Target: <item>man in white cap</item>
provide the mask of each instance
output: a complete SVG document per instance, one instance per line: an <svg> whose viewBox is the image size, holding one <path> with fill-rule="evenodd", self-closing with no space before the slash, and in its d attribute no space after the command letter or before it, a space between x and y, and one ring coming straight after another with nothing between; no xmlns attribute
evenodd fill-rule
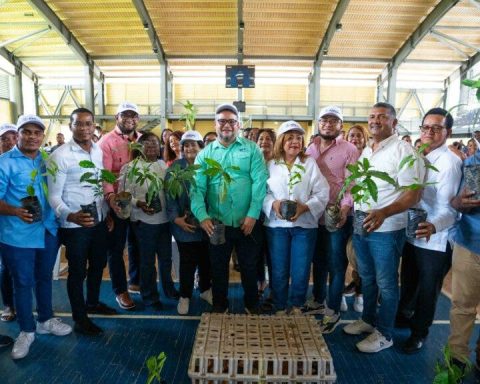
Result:
<svg viewBox="0 0 480 384"><path fill-rule="evenodd" d="M12 358L19 359L26 356L35 338L35 331L40 334L53 334L61 337L72 332L72 327L53 317L52 304L52 272L59 246L57 235L58 224L44 192L46 180L42 170L46 166L39 151L44 137L45 126L38 116L24 115L19 118L17 125L19 136L17 146L0 157L0 240L4 260L12 275L15 293L14 298L20 332L11 351ZM35 221L31 212L22 206L22 199L28 196L26 188L36 196L41 208L41 217ZM35 292L36 304L38 314L36 324L32 311L33 301L32 292ZM37 171L36 176L32 178L32 171Z"/></svg>
<svg viewBox="0 0 480 384"><path fill-rule="evenodd" d="M12 149L16 145L18 138L17 127L13 124L5 123L0 126L0 138L1 142L0 153L4 153Z"/></svg>
<svg viewBox="0 0 480 384"><path fill-rule="evenodd" d="M139 117L138 106L130 102L122 102L118 107L115 117L116 125L114 129L103 136L99 143L103 153L103 164L105 169L112 171L115 175L119 175L122 166L130 161L130 157L129 144L137 141L140 136L136 130L138 125ZM112 285L112 288L116 296L116 300L120 308L128 310L134 309L135 305L128 292L125 267L123 259L124 246L126 241L129 224L129 219L122 219L117 216L119 209L115 202L115 196L118 190L118 184L113 185L105 184L104 189L105 196L111 208L114 225L113 231L109 232L109 249L107 258ZM139 271L138 264L135 269Z"/></svg>
<svg viewBox="0 0 480 384"><path fill-rule="evenodd" d="M267 171L262 155L258 146L253 142L238 136L240 127L237 108L230 104L224 104L217 107L215 117L215 128L218 136L216 140L199 153L194 163L201 165L196 175L197 188L192 190L191 210L209 237L214 233L213 218L221 221L225 226L226 243L218 245L210 245L210 254L212 278L213 312L226 312L228 308L228 267L233 246L236 249L244 292L244 304L247 313L259 313L258 292L256 277L256 268L259 244L257 240L261 234L261 229L256 223L259 217L266 192ZM228 185L225 199L221 202L218 197L222 190L219 176L209 177L204 172L209 168L208 159L214 160L226 168L234 165L237 169L228 171L233 181Z"/></svg>
<svg viewBox="0 0 480 384"><path fill-rule="evenodd" d="M317 246L313 258L313 275L314 279L313 294L313 300L309 301L305 308L305 312L316 314L324 314L322 325L323 333L332 333L339 321L345 273L348 263L346 252L346 245L352 231L352 213L353 201L350 194L346 193L340 202L340 219L335 231L331 232L326 228L324 215L320 220L317 239ZM307 149L306 153L315 159L321 172L326 178L330 187L329 204L336 204L339 193L343 186L347 173L346 167L356 161L360 155L354 145L340 138L340 134L343 127L343 117L341 109L335 106L327 106L320 112L317 123L318 135ZM330 280L327 300L327 278L329 274ZM328 309L325 303L325 299L328 304Z"/></svg>

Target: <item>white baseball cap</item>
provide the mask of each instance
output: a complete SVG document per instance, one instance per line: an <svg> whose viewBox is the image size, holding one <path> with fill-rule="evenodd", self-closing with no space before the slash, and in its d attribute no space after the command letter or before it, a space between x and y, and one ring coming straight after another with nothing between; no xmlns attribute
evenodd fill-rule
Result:
<svg viewBox="0 0 480 384"><path fill-rule="evenodd" d="M121 113L125 111L132 111L138 114L139 114L138 108L136 104L126 101L119 104L117 110L117 114Z"/></svg>
<svg viewBox="0 0 480 384"><path fill-rule="evenodd" d="M43 131L46 128L44 124L40 118L38 116L34 115L26 114L28 115L21 115L18 120L17 123L16 128L17 126L17 131L21 131L20 130L24 125L28 124L32 124L36 125L42 129Z"/></svg>
<svg viewBox="0 0 480 384"><path fill-rule="evenodd" d="M237 108L232 104L225 103L218 106L217 106L216 110L216 114L218 114L223 111L227 110L233 113L238 116L239 113Z"/></svg>
<svg viewBox="0 0 480 384"><path fill-rule="evenodd" d="M278 131L278 135L284 134L285 133L289 131L297 131L305 135L305 131L298 122L291 120L281 124Z"/></svg>
<svg viewBox="0 0 480 384"><path fill-rule="evenodd" d="M320 113L318 117L318 121L319 120L325 116L329 115L334 116L341 120L343 123L343 116L342 112L340 108L336 106L328 106L324 108L323 108Z"/></svg>
<svg viewBox="0 0 480 384"><path fill-rule="evenodd" d="M16 125L8 123L3 123L5 124L0 125L0 137L4 134L8 132L17 132L17 128Z"/></svg>
<svg viewBox="0 0 480 384"><path fill-rule="evenodd" d="M203 139L202 137L198 131L190 130L188 131L186 131L182 136L180 142L181 145L183 145L185 141L189 140L198 141L202 141L203 143Z"/></svg>

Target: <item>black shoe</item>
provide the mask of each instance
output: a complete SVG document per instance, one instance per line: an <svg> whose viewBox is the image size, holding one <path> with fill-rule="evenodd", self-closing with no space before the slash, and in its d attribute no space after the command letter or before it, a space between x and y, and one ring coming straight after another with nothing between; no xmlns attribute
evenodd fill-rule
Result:
<svg viewBox="0 0 480 384"><path fill-rule="evenodd" d="M421 337L414 336L410 336L405 343L402 348L404 353L409 354L413 354L419 352L422 348L424 344L425 339Z"/></svg>
<svg viewBox="0 0 480 384"><path fill-rule="evenodd" d="M250 315L259 315L264 314L264 312L261 307L262 306L257 305L256 307L252 307L252 308L245 307L245 312Z"/></svg>
<svg viewBox="0 0 480 384"><path fill-rule="evenodd" d="M228 313L228 307L225 307L213 306L211 313L217 313L221 314Z"/></svg>
<svg viewBox="0 0 480 384"><path fill-rule="evenodd" d="M455 358L452 358L452 364L459 368L463 376L465 374L467 369L467 365L466 363L459 360Z"/></svg>
<svg viewBox="0 0 480 384"><path fill-rule="evenodd" d="M148 305L148 308L154 311L162 311L164 308L161 302L159 301L157 302L155 302L150 305Z"/></svg>
<svg viewBox="0 0 480 384"><path fill-rule="evenodd" d="M352 281L346 286L345 287L343 293L344 296L349 297L354 295L356 291L356 285L354 281Z"/></svg>
<svg viewBox="0 0 480 384"><path fill-rule="evenodd" d="M77 321L75 321L74 330L75 332L86 335L91 336L97 336L102 334L103 330L92 322L88 317L84 319Z"/></svg>
<svg viewBox="0 0 480 384"><path fill-rule="evenodd" d="M167 290L166 289L165 295L167 298L172 299L179 300L180 296L179 292L174 288L172 288Z"/></svg>
<svg viewBox="0 0 480 384"><path fill-rule="evenodd" d="M240 269L240 267L238 263L234 263L233 269L238 272L242 271Z"/></svg>
<svg viewBox="0 0 480 384"><path fill-rule="evenodd" d="M94 306L87 306L87 313L90 314L97 314L109 316L115 315L118 313L115 309L108 306L104 303L100 302L98 302L98 304Z"/></svg>
<svg viewBox="0 0 480 384"><path fill-rule="evenodd" d="M395 328L409 328L410 326L410 319L406 317L403 314L399 313L398 312L395 321Z"/></svg>
<svg viewBox="0 0 480 384"><path fill-rule="evenodd" d="M4 335L0 335L0 347L6 347L14 343L14 341L11 337Z"/></svg>

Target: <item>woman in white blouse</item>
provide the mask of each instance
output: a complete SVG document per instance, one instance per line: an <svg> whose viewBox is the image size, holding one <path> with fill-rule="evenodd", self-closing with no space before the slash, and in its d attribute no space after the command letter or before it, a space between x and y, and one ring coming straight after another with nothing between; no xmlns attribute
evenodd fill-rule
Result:
<svg viewBox="0 0 480 384"><path fill-rule="evenodd" d="M306 298L310 273L310 267L315 245L319 218L323 213L329 197L329 187L325 177L321 174L315 161L307 156L303 150L305 143L304 137L305 131L296 121L287 121L280 126L274 149L274 159L268 162L269 177L267 181L268 191L263 206L266 217L264 225L267 226L267 238L272 260L272 287L274 304L278 314L285 314L288 306L291 306L291 313L300 314ZM283 200L291 200L296 201L297 205L295 214L288 220L282 217L281 206ZM289 282L291 278L291 286L289 291Z"/></svg>

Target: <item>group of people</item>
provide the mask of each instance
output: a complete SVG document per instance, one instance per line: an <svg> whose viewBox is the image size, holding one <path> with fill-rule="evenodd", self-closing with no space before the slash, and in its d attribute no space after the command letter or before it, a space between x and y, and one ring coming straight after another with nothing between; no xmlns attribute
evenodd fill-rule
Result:
<svg viewBox="0 0 480 384"><path fill-rule="evenodd" d="M25 358L37 332L63 336L73 329L53 315L51 301L51 277L59 243L65 244L69 269L67 288L76 332L94 336L103 332L87 314L115 315L117 311L98 300L103 268L108 263L115 298L121 309L132 310L137 306L130 294L139 293L144 305L158 311L163 309L157 285L156 259L164 295L178 300L177 312L188 314L197 271L200 297L212 305L212 312L228 312L229 263L232 253L236 253L244 295L245 312L255 315L269 311L279 315L322 314L322 333L335 331L344 309L345 275L349 261L353 269L353 284L346 290L356 292L355 309L362 314L360 319L342 328L349 335L369 334L355 345L361 352L374 353L392 346L395 324L409 327L412 333L402 348L407 354L419 351L426 339L444 277L453 262L453 281L450 347L459 366L464 363L479 301L475 274L480 267L480 201L463 185L462 168L480 160L478 151L463 162L445 144L452 131L453 118L445 109L433 108L425 114L418 132L425 151L419 155L411 144L397 137L395 108L387 103L375 103L368 117L368 131L359 124L350 128L343 138L343 115L339 107L328 106L319 113L312 142L306 145L304 128L296 121L286 121L277 129L252 129L242 138L237 107L224 103L215 110L215 130L202 137L197 131L164 131L162 137L137 131L139 112L135 103L123 102L117 109L114 128L96 143L94 113L81 107L70 114L71 141L56 149L46 161L38 151L44 138L45 124L35 115L22 116L11 129L19 140L0 157L0 236L3 271L7 271L13 282L13 301L3 300L17 318L21 332L13 345L12 358ZM134 161L168 181L176 171L193 166L195 179L185 184L185 193L173 195L163 190L158 191L159 209L147 204L148 184L140 184L128 176ZM358 199L356 187L343 188L352 166L357 160L389 175L394 182L375 177L376 199ZM407 212L412 207L425 209L428 218L419 224L414 237L406 238ZM180 253L180 290L176 291L171 275L172 233ZM28 191L39 199L42 217L39 221L21 204ZM123 191L132 194L130 217L123 217L119 197ZM339 207L335 229L326 225L325 211L333 206ZM268 271L271 296L262 300L259 294L265 287L265 263ZM104 169L115 173L116 183L103 182ZM36 325L32 313L32 290L36 295L38 310ZM367 232L353 231L353 221L364 211L359 225ZM123 255L126 242L129 250L128 282ZM208 242L224 226L224 241ZM311 270L313 270L312 297L307 297ZM402 261L401 290L397 272ZM141 144L142 151L131 149L134 142ZM404 158L418 159L403 166ZM93 214L84 207L93 204ZM82 288L86 278L86 298Z"/></svg>

